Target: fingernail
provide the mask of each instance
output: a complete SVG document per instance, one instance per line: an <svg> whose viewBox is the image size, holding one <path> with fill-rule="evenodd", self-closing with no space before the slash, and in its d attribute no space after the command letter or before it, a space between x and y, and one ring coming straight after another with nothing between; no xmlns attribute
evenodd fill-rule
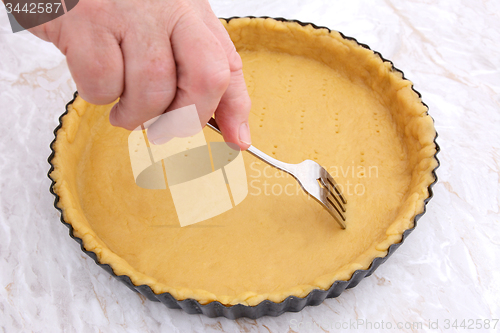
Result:
<svg viewBox="0 0 500 333"><path fill-rule="evenodd" d="M154 145L161 145L166 143L173 139L174 137L170 135L168 135L164 133L159 133L158 135L158 131L152 131L149 127L146 133L147 133L147 137L150 143Z"/></svg>
<svg viewBox="0 0 500 333"><path fill-rule="evenodd" d="M157 137L153 137L153 138L148 135L148 139L151 144L156 145L160 145L169 141L168 138Z"/></svg>
<svg viewBox="0 0 500 333"><path fill-rule="evenodd" d="M82 93L81 89L78 88L78 85L77 88L76 86L79 97L83 99L84 101L88 101L87 100L85 96L85 93Z"/></svg>
<svg viewBox="0 0 500 333"><path fill-rule="evenodd" d="M165 137L163 138L159 138L154 140L150 140L149 138L149 142L154 145L162 145L168 142L173 138L169 137Z"/></svg>
<svg viewBox="0 0 500 333"><path fill-rule="evenodd" d="M248 122L244 122L240 125L239 132L239 138L240 142L250 145L251 145L251 139L249 127Z"/></svg>
<svg viewBox="0 0 500 333"><path fill-rule="evenodd" d="M116 117L112 115L116 112L117 106L117 104L115 104L111 109L109 115L109 119L110 123L112 126L116 126L116 121L115 119Z"/></svg>

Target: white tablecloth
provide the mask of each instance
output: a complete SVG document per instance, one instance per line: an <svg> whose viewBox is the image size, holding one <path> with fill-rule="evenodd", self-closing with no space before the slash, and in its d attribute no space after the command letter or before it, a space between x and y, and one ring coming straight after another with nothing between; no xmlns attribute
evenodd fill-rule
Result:
<svg viewBox="0 0 500 333"><path fill-rule="evenodd" d="M291 18L326 26L354 37L378 51L406 73L430 108L439 136L441 166L438 170L439 181L434 188L435 194L417 228L395 254L370 277L335 299L330 299L318 306L272 318L228 320L224 318L213 319L170 309L135 294L96 265L68 235L68 229L59 222L59 215L52 205L54 197L47 191L51 182L47 179L49 147L58 118L75 90L65 59L55 47L25 32L12 34L4 8L0 12L0 331L75 332L146 332L323 332L346 331L384 331L402 326L402 331L454 331L453 324L479 325L500 317L500 211L500 2L487 0L441 1L376 1L212 0L214 12L221 17L254 15Z"/></svg>

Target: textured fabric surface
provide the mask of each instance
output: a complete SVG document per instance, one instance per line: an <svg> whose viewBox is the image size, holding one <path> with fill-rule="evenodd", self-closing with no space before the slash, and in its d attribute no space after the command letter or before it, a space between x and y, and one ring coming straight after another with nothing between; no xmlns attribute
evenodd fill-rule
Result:
<svg viewBox="0 0 500 333"><path fill-rule="evenodd" d="M500 141L498 130L500 122L500 48L496 42L500 40L499 5L491 1L445 1L438 4L415 1L338 2L322 1L228 1L212 1L215 13L222 17L253 15L291 18L326 26L356 38L395 63L415 85L430 108L439 136L441 168L437 171L440 181L434 188L435 195L419 225L401 248L370 277L338 298L327 300L318 307L309 307L298 313L288 313L276 318L228 320L208 318L168 309L164 305L147 301L129 290L93 263L69 236L52 205L53 197L48 190L51 181L47 178L49 147L58 118L75 89L64 58L57 49L25 32L12 35L5 10L0 12L0 134L0 321L0 327L6 331L155 331L186 332L190 331L313 332L368 329L382 322L396 328L398 324L422 323L423 327L439 319L439 330L445 330L446 320L471 320L500 317L499 300L500 296L498 269Z"/></svg>

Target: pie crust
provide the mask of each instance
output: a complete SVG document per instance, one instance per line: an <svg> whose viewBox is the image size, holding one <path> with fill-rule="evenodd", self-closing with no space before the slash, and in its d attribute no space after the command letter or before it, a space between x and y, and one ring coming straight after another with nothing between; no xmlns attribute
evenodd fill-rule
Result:
<svg viewBox="0 0 500 333"><path fill-rule="evenodd" d="M240 304L254 306L266 300L278 303L290 296L305 297L315 289L328 290L335 281L348 281L356 270L367 270L375 259L385 257L391 245L401 243L404 231L414 227L415 217L423 213L430 195L429 188L436 180L434 171L438 165L433 121L411 82L378 54L337 32L297 23L266 18L236 18L223 22L243 60L245 78L252 101L250 120L253 145L277 159L291 163L312 159L324 166L343 187L347 200L347 229L342 230L322 207L304 193L293 178L271 168L248 153L243 154L250 189L247 198L236 207L214 218L183 228L179 226L169 191L141 189L134 183L128 152L127 138L130 132L110 125L108 118L112 105L94 106L77 97L68 107L52 145L51 169L52 189L58 198L57 207L62 210L62 219L71 226L74 237L81 239L85 250L95 254L99 263L109 265L116 276L127 276L135 286L146 285L157 295L168 293L178 300L193 299L202 304L217 301L224 305ZM221 141L218 135L205 128L206 141Z"/></svg>

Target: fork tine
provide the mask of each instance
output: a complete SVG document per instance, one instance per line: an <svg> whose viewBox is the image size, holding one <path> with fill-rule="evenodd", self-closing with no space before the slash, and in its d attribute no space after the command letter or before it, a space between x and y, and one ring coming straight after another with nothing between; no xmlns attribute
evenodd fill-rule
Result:
<svg viewBox="0 0 500 333"><path fill-rule="evenodd" d="M323 185L328 191L331 196L335 201L337 205L335 206L341 208L342 212L346 212L345 206L344 206L347 202L346 200L340 191L337 184L331 175L323 168L322 172L321 173L321 178L320 180Z"/></svg>
<svg viewBox="0 0 500 333"><path fill-rule="evenodd" d="M338 186L338 185L330 174L325 170L325 174L328 181L331 185L336 193L337 193L344 205L347 204L347 201L341 192L339 191ZM343 211L345 212L345 208Z"/></svg>
<svg viewBox="0 0 500 333"><path fill-rule="evenodd" d="M346 208L344 206L343 201L339 194L338 190L336 190L335 186L332 186L330 182L323 179L321 179L321 182L328 192L327 197L331 200L333 205L339 210L339 214L341 210L341 212L346 212Z"/></svg>
<svg viewBox="0 0 500 333"><path fill-rule="evenodd" d="M327 181L322 176L316 180L321 184L320 194L321 192L321 199L318 198L318 201L321 202L330 214L335 219L342 229L346 229L346 225L344 221L346 221L346 217L344 213L346 211L345 208L336 195L339 192L332 188L331 184Z"/></svg>
<svg viewBox="0 0 500 333"><path fill-rule="evenodd" d="M343 213L342 209L339 209L338 204L333 200L332 200L330 195L326 195L325 197L326 199L335 210L344 222L346 220L345 213L344 215L345 209Z"/></svg>
<svg viewBox="0 0 500 333"><path fill-rule="evenodd" d="M323 199L327 202L326 206L328 209L331 215L335 218L342 228L347 228L344 222L346 219L345 213L346 211L345 204L347 204L347 201L339 189L337 184L331 175L323 168L321 168L319 181L323 186L323 192L324 190Z"/></svg>
<svg viewBox="0 0 500 333"><path fill-rule="evenodd" d="M346 229L346 225L345 222L346 218L344 214L337 208L335 204L332 203L332 199L331 201L328 196L326 196L325 205L330 214L336 221L341 227L342 229Z"/></svg>

